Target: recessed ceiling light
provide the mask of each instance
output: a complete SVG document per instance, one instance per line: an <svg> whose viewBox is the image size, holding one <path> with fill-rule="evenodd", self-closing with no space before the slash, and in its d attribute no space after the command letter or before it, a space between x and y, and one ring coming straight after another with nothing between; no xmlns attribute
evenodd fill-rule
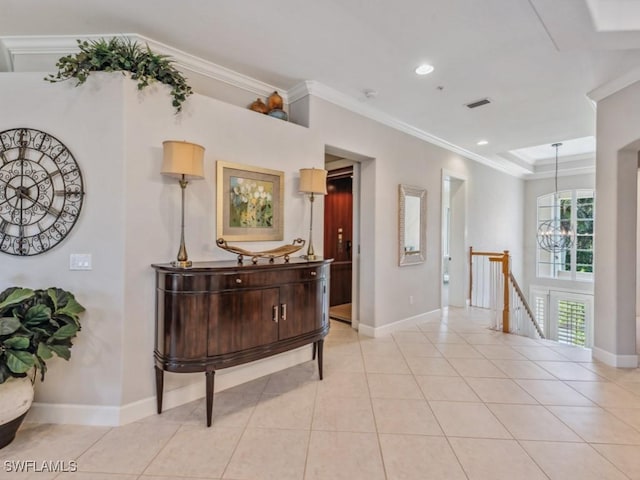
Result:
<svg viewBox="0 0 640 480"><path fill-rule="evenodd" d="M422 64L415 69L415 73L419 75L426 75L434 71L434 67L432 65L426 64Z"/></svg>
<svg viewBox="0 0 640 480"><path fill-rule="evenodd" d="M483 146L488 144L489 142L486 140L481 140L477 142L478 147L479 146Z"/></svg>

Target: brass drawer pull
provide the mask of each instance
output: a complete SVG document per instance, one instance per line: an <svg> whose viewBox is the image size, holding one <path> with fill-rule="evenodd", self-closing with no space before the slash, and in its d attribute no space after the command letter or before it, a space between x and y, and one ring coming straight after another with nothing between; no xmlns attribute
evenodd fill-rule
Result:
<svg viewBox="0 0 640 480"><path fill-rule="evenodd" d="M236 284L242 284L242 279L238 278L235 279Z"/></svg>
<svg viewBox="0 0 640 480"><path fill-rule="evenodd" d="M311 271L310 274L312 276L316 276L317 274L317 272L313 271Z"/></svg>
<svg viewBox="0 0 640 480"><path fill-rule="evenodd" d="M287 305L285 304L281 304L281 320L286 321L287 313Z"/></svg>
<svg viewBox="0 0 640 480"><path fill-rule="evenodd" d="M272 321L276 323L278 323L278 305L274 305L272 308Z"/></svg>

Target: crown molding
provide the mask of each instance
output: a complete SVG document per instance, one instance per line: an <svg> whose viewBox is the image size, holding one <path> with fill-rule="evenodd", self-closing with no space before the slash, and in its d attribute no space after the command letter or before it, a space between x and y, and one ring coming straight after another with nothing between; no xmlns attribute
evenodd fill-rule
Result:
<svg viewBox="0 0 640 480"><path fill-rule="evenodd" d="M267 98L272 92L277 90L282 97L284 102L288 104L288 97L286 91L278 87L239 73L222 66L195 56L188 53L139 34L127 33L123 34L81 35L39 36L12 36L0 37L0 42L4 47L10 69L13 70L14 58L20 55L54 55L59 56L71 54L78 52L77 40L95 40L103 38L108 39L116 37L122 37L148 45L154 52L169 56L182 69L222 82Z"/></svg>
<svg viewBox="0 0 640 480"><path fill-rule="evenodd" d="M175 48L140 35L136 37L146 43L155 51L172 57L178 65L182 66L186 70L211 78L255 94L261 96L269 97L274 91L278 91L285 104L289 104L289 99L288 92L284 89L258 80L243 74L239 73L217 64L203 59Z"/></svg>
<svg viewBox="0 0 640 480"><path fill-rule="evenodd" d="M322 99L350 111L479 163L517 178L524 178L532 172L528 169L504 159L492 159L465 149L400 120L377 109L364 100L359 100L316 81L310 80L300 82L288 90L255 79L139 34L128 33L124 34L32 36L10 36L0 37L0 42L4 47L12 71L14 58L19 55L52 55L61 56L78 52L77 40L96 40L102 38L124 37L147 44L155 52L170 56L177 66L183 69L233 86L260 96L268 97L272 92L277 90L287 105L309 95Z"/></svg>
<svg viewBox="0 0 640 480"><path fill-rule="evenodd" d="M296 85L288 91L290 102L294 102L308 95L316 97L395 129L480 163L513 176L520 177L528 173L516 165L506 165L462 148L378 110L364 101L358 100L341 92L316 81L307 80Z"/></svg>
<svg viewBox="0 0 640 480"><path fill-rule="evenodd" d="M596 88L587 93L588 97L595 102L601 101L608 97L633 84L640 81L640 67L637 67L623 75Z"/></svg>
<svg viewBox="0 0 640 480"><path fill-rule="evenodd" d="M596 170L595 165L589 165L585 166L577 166L563 169L558 171L558 178L563 177L592 174L595 174ZM526 180L533 180L549 178L554 178L555 174L553 170L543 170L541 171L536 171L535 173L527 175L523 178Z"/></svg>

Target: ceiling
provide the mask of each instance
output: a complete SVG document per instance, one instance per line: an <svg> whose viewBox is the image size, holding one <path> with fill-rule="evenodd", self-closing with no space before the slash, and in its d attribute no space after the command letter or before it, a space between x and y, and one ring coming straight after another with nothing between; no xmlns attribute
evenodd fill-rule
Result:
<svg viewBox="0 0 640 480"><path fill-rule="evenodd" d="M555 152L550 144L563 141L558 154L570 173L594 167L595 104L586 94L620 78L640 80L640 7L640 0L357 0L180 0L1 0L0 7L0 37L136 33L287 91L309 79L339 92L376 111L498 166L518 176L535 177L549 175ZM418 77L413 70L424 61L436 67L433 73ZM464 105L487 97L491 103L473 110ZM479 147L480 139L489 143Z"/></svg>

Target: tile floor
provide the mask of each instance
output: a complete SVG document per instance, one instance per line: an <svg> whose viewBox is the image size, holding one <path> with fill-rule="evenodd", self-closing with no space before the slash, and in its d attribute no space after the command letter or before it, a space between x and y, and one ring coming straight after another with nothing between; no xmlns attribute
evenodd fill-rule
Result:
<svg viewBox="0 0 640 480"><path fill-rule="evenodd" d="M615 369L591 360L590 351L489 331L487 311L459 309L433 320L383 338L361 338L345 323L335 322L325 344L325 379L318 382L315 362L309 362L216 394L213 427L205 428L203 399L119 428L25 424L13 444L0 451L0 478L76 479L83 480L268 479L350 480L401 479L533 479L590 480L640 479L640 369ZM8 472L6 460L75 460L79 472L57 474Z"/></svg>

